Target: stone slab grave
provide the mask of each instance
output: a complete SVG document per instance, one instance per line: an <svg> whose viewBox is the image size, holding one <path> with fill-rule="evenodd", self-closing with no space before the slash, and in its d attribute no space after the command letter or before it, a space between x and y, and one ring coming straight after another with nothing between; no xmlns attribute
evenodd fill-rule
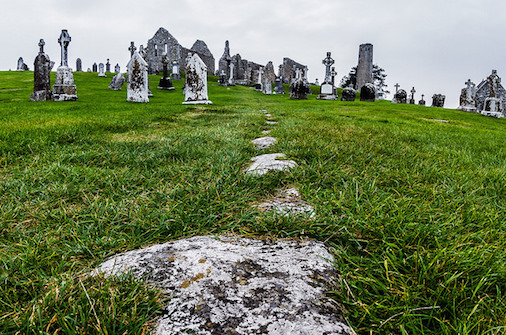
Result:
<svg viewBox="0 0 506 335"><path fill-rule="evenodd" d="M336 303L327 298L323 287L335 278L336 272L332 265L333 258L323 243L314 241L267 241L229 237L208 237L198 236L119 254L105 261L94 271L108 275L120 275L125 272L130 272L135 276L159 287L171 296L162 317L158 319L153 334L157 335L184 334L210 335L215 334L329 334L356 334L346 323Z"/></svg>
<svg viewBox="0 0 506 335"><path fill-rule="evenodd" d="M263 137L252 140L251 142L255 145L256 149L260 150L263 149L268 148L275 144L277 140L273 137Z"/></svg>
<svg viewBox="0 0 506 335"><path fill-rule="evenodd" d="M258 176L263 175L271 171L285 171L297 166L297 163L291 160L282 160L286 157L285 154L279 153L272 154L266 154L257 156L252 158L251 161L254 163L244 171L248 174Z"/></svg>
<svg viewBox="0 0 506 335"><path fill-rule="evenodd" d="M310 218L315 218L316 214L313 207L306 202L301 199L300 194L298 190L294 188L289 188L278 192L275 197L264 202L259 204L257 207L262 211L271 211L277 214L284 216L290 216L301 215L306 216Z"/></svg>

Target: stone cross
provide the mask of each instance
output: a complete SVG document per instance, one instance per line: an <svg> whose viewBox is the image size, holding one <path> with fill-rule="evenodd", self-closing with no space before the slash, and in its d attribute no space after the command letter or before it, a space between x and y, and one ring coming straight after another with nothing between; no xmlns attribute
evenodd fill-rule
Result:
<svg viewBox="0 0 506 335"><path fill-rule="evenodd" d="M296 79L302 79L302 70L298 68L296 68L295 71L296 75Z"/></svg>
<svg viewBox="0 0 506 335"><path fill-rule="evenodd" d="M61 31L61 34L58 40L59 45L60 43L61 49L61 66L65 66L68 67L68 51L67 49L69 44L71 40L71 38L66 29L65 29Z"/></svg>
<svg viewBox="0 0 506 335"><path fill-rule="evenodd" d="M234 72L234 68L236 66L232 63L230 63L230 71L229 84L233 85Z"/></svg>
<svg viewBox="0 0 506 335"><path fill-rule="evenodd" d="M40 47L40 51L38 52L43 53L44 53L44 49L45 41L42 39L40 39L40 41L38 45Z"/></svg>
<svg viewBox="0 0 506 335"><path fill-rule="evenodd" d="M394 86L396 89L396 93L397 93L400 86L397 82Z"/></svg>
<svg viewBox="0 0 506 335"><path fill-rule="evenodd" d="M325 82L330 82L331 78L331 67L335 62L331 57L331 52L327 52L327 56L322 62L323 66L324 64L326 68L325 77Z"/></svg>
<svg viewBox="0 0 506 335"><path fill-rule="evenodd" d="M499 84L501 81L500 77L497 74L497 70L492 70L492 73L487 79L489 83L490 87L490 93L489 97L497 97L498 89Z"/></svg>
<svg viewBox="0 0 506 335"><path fill-rule="evenodd" d="M414 101L414 95L416 92L415 88L413 87L411 91L410 91L412 95L411 97Z"/></svg>
<svg viewBox="0 0 506 335"><path fill-rule="evenodd" d="M465 84L467 88L468 89L469 89L475 84L470 80L472 79L468 79L468 80Z"/></svg>
<svg viewBox="0 0 506 335"><path fill-rule="evenodd" d="M421 95L422 99L420 100L424 100L424 94Z"/></svg>
<svg viewBox="0 0 506 335"><path fill-rule="evenodd" d="M335 67L332 67L330 74L331 76L331 82L334 87L335 80L335 77L337 74L336 70L335 72ZM318 81L317 78L316 81Z"/></svg>
<svg viewBox="0 0 506 335"><path fill-rule="evenodd" d="M260 67L258 71L258 84L261 84L261 78L263 74L263 67Z"/></svg>
<svg viewBox="0 0 506 335"><path fill-rule="evenodd" d="M134 41L132 41L130 47L128 48L129 52L130 50L131 56L132 57L134 53L137 49L134 44Z"/></svg>
<svg viewBox="0 0 506 335"><path fill-rule="evenodd" d="M162 56L163 70L163 78L168 78L168 59L167 54L165 51Z"/></svg>

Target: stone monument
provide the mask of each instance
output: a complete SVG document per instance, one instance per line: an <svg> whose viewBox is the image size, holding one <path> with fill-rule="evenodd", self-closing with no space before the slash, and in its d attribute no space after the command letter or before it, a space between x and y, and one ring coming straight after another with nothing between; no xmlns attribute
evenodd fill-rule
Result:
<svg viewBox="0 0 506 335"><path fill-rule="evenodd" d="M342 92L341 101L355 101L356 97L356 90L354 89L352 84L351 83L348 87L344 88Z"/></svg>
<svg viewBox="0 0 506 335"><path fill-rule="evenodd" d="M105 72L106 72L110 73L111 71L111 65L109 61L109 59L107 59L106 67Z"/></svg>
<svg viewBox="0 0 506 335"><path fill-rule="evenodd" d="M227 86L226 74L224 70L221 70L221 71L219 75L219 81L218 79L219 86Z"/></svg>
<svg viewBox="0 0 506 335"><path fill-rule="evenodd" d="M505 116L504 113L504 107L502 99L499 96L500 92L499 91L499 87L501 82L501 78L497 74L497 70L492 70L492 73L487 79L490 89L489 97L485 99L484 110L480 113L483 115L496 117L500 118Z"/></svg>
<svg viewBox="0 0 506 335"><path fill-rule="evenodd" d="M229 74L228 85L231 86L235 86L234 77L234 70L235 66L234 63L230 63L229 68L230 76Z"/></svg>
<svg viewBox="0 0 506 335"><path fill-rule="evenodd" d="M137 49L135 46L134 41L131 41L131 43L128 49L130 51L131 57L132 59L133 55Z"/></svg>
<svg viewBox="0 0 506 335"><path fill-rule="evenodd" d="M258 80L256 84L255 85L255 90L257 91L261 91L263 90L262 79L263 71L263 67L260 67L258 70Z"/></svg>
<svg viewBox="0 0 506 335"><path fill-rule="evenodd" d="M421 100L419 100L418 104L421 105L425 106L426 105L426 101L424 99L424 94L421 95Z"/></svg>
<svg viewBox="0 0 506 335"><path fill-rule="evenodd" d="M466 87L461 90L460 99L460 104L458 108L457 109L468 112L476 113L477 112L476 103L476 88L475 84L470 80L472 79L467 79L469 80L465 83Z"/></svg>
<svg viewBox="0 0 506 335"><path fill-rule="evenodd" d="M17 67L17 71L25 71L29 70L28 66L24 63L24 61L22 57L21 56L18 60Z"/></svg>
<svg viewBox="0 0 506 335"><path fill-rule="evenodd" d="M397 82L394 86L396 90L396 93L395 91L394 96L391 102L393 103L397 103L396 96L398 92L400 86Z"/></svg>
<svg viewBox="0 0 506 335"><path fill-rule="evenodd" d="M414 95L416 92L415 88L413 87L411 91L409 92L411 92L411 96L409 102L409 104L415 104L415 97Z"/></svg>
<svg viewBox="0 0 506 335"><path fill-rule="evenodd" d="M115 67L115 73L120 73L121 71L120 72L120 68L119 64L116 64Z"/></svg>
<svg viewBox="0 0 506 335"><path fill-rule="evenodd" d="M398 89L394 97L396 103L406 104L407 102L407 93L404 89L400 89L399 91ZM397 87L396 88L397 90Z"/></svg>
<svg viewBox="0 0 506 335"><path fill-rule="evenodd" d="M356 84L355 89L360 89L367 83L373 83L373 44L362 44L359 48L359 53L358 64L356 74Z"/></svg>
<svg viewBox="0 0 506 335"><path fill-rule="evenodd" d="M168 65L169 61L166 53L164 52L162 56L163 68L163 77L160 79L159 84L157 88L159 89L166 90L175 90L175 89L170 78L168 74Z"/></svg>
<svg viewBox="0 0 506 335"><path fill-rule="evenodd" d="M282 71L282 65L279 66L278 75L275 82L274 94L285 94L285 91L283 86Z"/></svg>
<svg viewBox="0 0 506 335"><path fill-rule="evenodd" d="M138 52L134 51L133 55L128 64L127 65L127 101L134 102L141 102L145 103L149 102L148 91L148 75L147 71L148 65L140 55Z"/></svg>
<svg viewBox="0 0 506 335"><path fill-rule="evenodd" d="M264 81L262 87L262 93L266 95L271 95L272 93L272 84L268 76L264 75Z"/></svg>
<svg viewBox="0 0 506 335"><path fill-rule="evenodd" d="M432 107L443 107L444 105L445 99L445 95L439 94L434 94L432 98Z"/></svg>
<svg viewBox="0 0 506 335"><path fill-rule="evenodd" d="M52 100L52 95L50 81L50 72L53 66L54 66L54 62L51 62L49 57L44 52L44 47L45 43L43 39L40 39L39 46L39 53L36 57L34 63L34 92L31 94L30 99L32 101L43 101Z"/></svg>
<svg viewBox="0 0 506 335"><path fill-rule="evenodd" d="M117 91L121 90L123 83L124 85L125 79L122 73L117 73L112 79L110 84L109 87L111 90L115 90Z"/></svg>
<svg viewBox="0 0 506 335"><path fill-rule="evenodd" d="M98 67L96 63L95 62L92 66L92 71L94 72L98 72Z"/></svg>
<svg viewBox="0 0 506 335"><path fill-rule="evenodd" d="M72 69L68 65L68 46L71 40L71 38L66 29L61 31L58 41L61 47L61 65L58 67L56 75L55 83L53 86L53 101L74 101L78 100L76 89L74 82Z"/></svg>
<svg viewBox="0 0 506 335"><path fill-rule="evenodd" d="M306 100L308 95L311 91L310 85L308 84L307 80L304 79L302 75L302 69L297 68L295 69L296 75L296 76L294 80L290 85L289 89L290 99L299 100Z"/></svg>
<svg viewBox="0 0 506 335"><path fill-rule="evenodd" d="M172 79L179 80L181 79L180 70L180 66L178 61L176 60L175 59L172 63L172 68L171 75Z"/></svg>
<svg viewBox="0 0 506 335"><path fill-rule="evenodd" d="M77 58L76 63L76 71L81 72L82 70L82 62L80 58Z"/></svg>
<svg viewBox="0 0 506 335"><path fill-rule="evenodd" d="M337 100L338 98L334 84L333 79L336 73L333 67L331 71L331 66L336 62L331 57L331 52L327 52L326 58L322 60L322 64L325 65L325 78L323 82L320 87L320 93L317 99L328 100Z"/></svg>
<svg viewBox="0 0 506 335"><path fill-rule="evenodd" d="M184 92L185 96L185 100L182 104L213 104L208 98L207 81L207 67L203 61L200 58L196 52L187 60Z"/></svg>
<svg viewBox="0 0 506 335"><path fill-rule="evenodd" d="M366 84L362 86L360 94L360 101L365 102L374 102L376 97L376 90L375 86L371 83L366 83Z"/></svg>
<svg viewBox="0 0 506 335"><path fill-rule="evenodd" d="M101 77L107 77L104 71L104 65L105 64L101 63L99 65L99 71L98 76Z"/></svg>

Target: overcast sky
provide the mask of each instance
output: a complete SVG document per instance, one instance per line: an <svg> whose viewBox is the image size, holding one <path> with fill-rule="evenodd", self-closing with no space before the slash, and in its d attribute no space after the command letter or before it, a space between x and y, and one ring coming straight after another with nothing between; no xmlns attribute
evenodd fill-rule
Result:
<svg viewBox="0 0 506 335"><path fill-rule="evenodd" d="M276 69L285 56L309 66L309 80L323 79L325 67L321 63L328 50L333 53L338 81L358 62L359 44L370 43L374 44L374 63L386 70L388 89L393 93L395 82L408 91L414 86L416 90L416 101L422 93L429 104L434 93L441 93L447 96L445 107L457 107L460 91L468 77L477 84L496 68L500 77L506 77L506 0L318 0L145 0L141 1L125 0L25 0L21 2L2 0L0 15L0 44L2 48L0 59L0 70L16 69L17 60L21 55L32 71L40 37L46 41L45 51L56 64L60 64L60 50L57 41L62 29L68 29L72 41L69 46L69 65L75 69L75 61L80 56L84 70L109 58L112 66L119 62L123 72L130 55L128 48L131 41L145 45L160 27L166 28L183 46L190 48L197 39L205 41L217 62L223 53L225 39L230 41L231 55L238 53L244 58L263 65L272 60Z"/></svg>

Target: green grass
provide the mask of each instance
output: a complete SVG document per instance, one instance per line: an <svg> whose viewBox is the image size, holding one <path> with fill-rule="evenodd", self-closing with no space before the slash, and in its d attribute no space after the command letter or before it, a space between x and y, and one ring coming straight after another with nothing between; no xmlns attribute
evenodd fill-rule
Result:
<svg viewBox="0 0 506 335"><path fill-rule="evenodd" d="M214 76L209 79L209 95L213 106L182 106L181 81L174 81L176 92L156 90L159 77L151 76L151 89L155 95L148 104L127 103L125 88L118 92L107 89L111 76L102 79L91 73L75 73L79 102L29 102L29 96L33 88L33 72L1 72L0 77L0 334L70 334L75 333L142 334L160 313L167 296L133 278L112 279L87 276L91 270L109 256L122 251L194 235L231 233L246 236L316 238L332 247L339 275L329 295L344 307L349 324L361 334L506 334L506 125L506 121L458 111L410 105L394 105L385 100L373 103L318 101L315 93L306 101L292 101L286 96L265 96L248 87L219 87ZM318 212L317 220L278 218L260 213L251 205L275 193L277 188L295 185ZM290 172L253 178L241 172L257 152L249 142L270 127L279 143L261 153L282 152L301 165ZM266 127L262 109L267 109L280 124ZM449 123L433 121L445 118Z"/></svg>

